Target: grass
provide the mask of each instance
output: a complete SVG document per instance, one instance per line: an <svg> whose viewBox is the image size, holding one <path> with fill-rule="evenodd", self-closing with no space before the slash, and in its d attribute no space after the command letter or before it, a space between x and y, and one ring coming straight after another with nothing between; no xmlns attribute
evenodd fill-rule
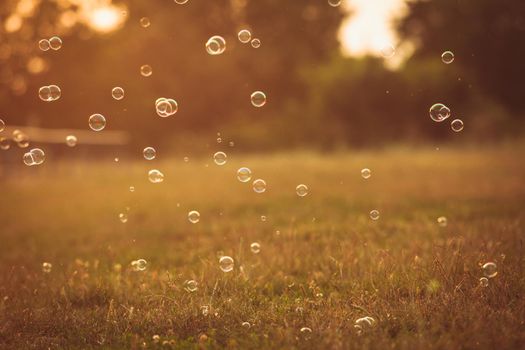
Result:
<svg viewBox="0 0 525 350"><path fill-rule="evenodd" d="M243 155L230 151L227 165L217 166L209 159L198 158L145 161L58 161L50 155L42 167L23 168L0 184L0 347L13 349L166 348L257 348L410 349L423 348L448 349L525 348L525 289L523 236L525 193L525 167L522 160L523 146L493 148L435 149L396 149L384 151L337 154L291 153L268 155ZM259 195L235 178L236 168L248 165L256 178L266 179L268 192ZM481 265L489 260L498 264L498 275L485 287L480 286ZM221 253L235 258L234 272L222 273L217 262ZM165 182L155 185L147 181L147 169L158 168L165 173ZM377 324L358 333L354 327L356 318L372 316ZM145 272L132 271L130 261L144 257L149 263ZM308 185L311 193L300 199L294 192L300 182ZM199 210L201 221L192 225L186 217L189 210ZM184 281L194 279L199 287L194 293L186 291ZM366 181L359 175L363 166L372 169L372 177ZM252 241L262 244L259 255L249 251ZM373 209L380 210L380 219L372 222L368 213ZM449 225L440 228L435 219L445 215ZM129 210L128 223L120 223L118 214ZM42 272L43 261L53 264L51 273ZM300 332L302 327L311 327L312 333Z"/></svg>

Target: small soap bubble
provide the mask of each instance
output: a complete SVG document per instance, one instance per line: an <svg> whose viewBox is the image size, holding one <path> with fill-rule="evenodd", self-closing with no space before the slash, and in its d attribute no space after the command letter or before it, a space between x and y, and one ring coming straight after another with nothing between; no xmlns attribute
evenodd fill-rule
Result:
<svg viewBox="0 0 525 350"><path fill-rule="evenodd" d="M367 168L364 168L361 170L361 174L362 178L367 179L369 179L371 176L371 170Z"/></svg>
<svg viewBox="0 0 525 350"><path fill-rule="evenodd" d="M261 91L256 91L251 94L251 102L253 106L257 107L261 107L265 105L266 103L266 95Z"/></svg>
<svg viewBox="0 0 525 350"><path fill-rule="evenodd" d="M38 43L39 49L43 51L48 51L50 48L50 43L48 39L41 39Z"/></svg>
<svg viewBox="0 0 525 350"><path fill-rule="evenodd" d="M369 216L370 214L370 218L375 221L379 219L380 213L379 215L379 211L374 209L375 210L371 210Z"/></svg>
<svg viewBox="0 0 525 350"><path fill-rule="evenodd" d="M33 148L35 149L31 149L29 153L31 153L32 157L34 162L33 165L38 165L42 164L45 160L45 153L42 149L38 148Z"/></svg>
<svg viewBox="0 0 525 350"><path fill-rule="evenodd" d="M448 64L452 63L454 60L454 56L453 52L449 51L446 51L442 53L441 58L443 63Z"/></svg>
<svg viewBox="0 0 525 350"><path fill-rule="evenodd" d="M31 152L26 152L23 156L22 160L25 165L30 166L35 165L35 163L33 155Z"/></svg>
<svg viewBox="0 0 525 350"><path fill-rule="evenodd" d="M151 76L152 74L152 67L150 65L146 64L140 67L140 72L142 76L147 77Z"/></svg>
<svg viewBox="0 0 525 350"><path fill-rule="evenodd" d="M72 135L68 135L67 137L66 135L66 145L69 147L75 147L77 145L77 141L78 141L76 136Z"/></svg>
<svg viewBox="0 0 525 350"><path fill-rule="evenodd" d="M206 43L205 47L208 54L213 55L217 55L221 54L225 51L226 47L226 42L224 38L220 36L216 35L217 36L212 36Z"/></svg>
<svg viewBox="0 0 525 350"><path fill-rule="evenodd" d="M441 216L437 218L437 222L439 226L444 227L446 227L448 223L448 221L446 217L442 216Z"/></svg>
<svg viewBox="0 0 525 350"><path fill-rule="evenodd" d="M96 113L98 114L94 114L89 117L89 127L94 131L101 131L105 128L106 124L106 120L104 116L100 114Z"/></svg>
<svg viewBox="0 0 525 350"><path fill-rule="evenodd" d="M112 96L115 100L120 100L124 98L124 89L120 87L114 87L111 92Z"/></svg>
<svg viewBox="0 0 525 350"><path fill-rule="evenodd" d="M49 45L52 50L59 50L62 46L62 42L61 38L57 36L54 36L49 39Z"/></svg>
<svg viewBox="0 0 525 350"><path fill-rule="evenodd" d="M245 183L251 180L252 174L250 169L246 167L242 167L237 170L237 179L241 182Z"/></svg>
<svg viewBox="0 0 525 350"><path fill-rule="evenodd" d="M189 0L173 0L176 2L174 3L180 4L184 4L188 3Z"/></svg>
<svg viewBox="0 0 525 350"><path fill-rule="evenodd" d="M150 22L149 18L147 17L142 17L140 20L140 25L144 28L145 28L149 27L151 23Z"/></svg>
<svg viewBox="0 0 525 350"><path fill-rule="evenodd" d="M304 184L299 184L296 188L296 192L299 197L303 197L307 195L308 193L308 187Z"/></svg>
<svg viewBox="0 0 525 350"><path fill-rule="evenodd" d="M261 46L261 42L260 39L256 38L255 38L251 40L251 46L254 48L259 48Z"/></svg>
<svg viewBox="0 0 525 350"><path fill-rule="evenodd" d="M441 103L436 103L430 107L429 113L432 120L436 122L441 122L445 120L450 117L451 113L450 109L448 107Z"/></svg>
<svg viewBox="0 0 525 350"><path fill-rule="evenodd" d="M217 138L217 143L220 143L218 144L222 143L222 138L220 137Z"/></svg>
<svg viewBox="0 0 525 350"><path fill-rule="evenodd" d="M43 262L42 265L42 271L45 273L50 273L52 270L52 264L48 262Z"/></svg>
<svg viewBox="0 0 525 350"><path fill-rule="evenodd" d="M40 99L47 102L51 102L59 99L61 95L61 91L59 87L56 85L51 85L47 86L43 86L39 88L38 94Z"/></svg>
<svg viewBox="0 0 525 350"><path fill-rule="evenodd" d="M183 158L183 161L187 163L188 161L189 163L189 156L188 158L187 156Z"/></svg>
<svg viewBox="0 0 525 350"><path fill-rule="evenodd" d="M160 183L164 181L164 174L160 171L156 169L153 169L148 172L148 178L150 182L156 184L156 183Z"/></svg>
<svg viewBox="0 0 525 350"><path fill-rule="evenodd" d="M120 213L119 215L119 219L122 223L126 223L128 220L128 214L126 213Z"/></svg>
<svg viewBox="0 0 525 350"><path fill-rule="evenodd" d="M253 183L253 190L257 193L264 193L266 190L266 182L262 179L256 179Z"/></svg>
<svg viewBox="0 0 525 350"><path fill-rule="evenodd" d="M253 254L258 254L260 252L261 248L260 244L257 242L253 242L252 244L251 242L250 249Z"/></svg>
<svg viewBox="0 0 525 350"><path fill-rule="evenodd" d="M217 165L224 165L227 161L227 156L224 152L218 151L220 152L216 152L213 157L214 161Z"/></svg>
<svg viewBox="0 0 525 350"><path fill-rule="evenodd" d="M4 131L5 127L5 123L1 118L0 120L0 132Z"/></svg>
<svg viewBox="0 0 525 350"><path fill-rule="evenodd" d="M230 272L233 270L234 266L234 259L228 256L221 256L219 260L219 265L220 269L224 272Z"/></svg>
<svg viewBox="0 0 525 350"><path fill-rule="evenodd" d="M134 186L130 186L129 189L129 191L133 193L134 191L135 193L135 187Z"/></svg>
<svg viewBox="0 0 525 350"><path fill-rule="evenodd" d="M241 326L246 329L249 329L251 326L249 322L242 322Z"/></svg>
<svg viewBox="0 0 525 350"><path fill-rule="evenodd" d="M463 130L464 126L464 124L462 120L460 119L453 119L451 123L451 129L455 132L460 132Z"/></svg>
<svg viewBox="0 0 525 350"><path fill-rule="evenodd" d="M198 287L198 283L194 280L186 280L184 283L184 289L189 292L193 292L197 291Z"/></svg>
<svg viewBox="0 0 525 350"><path fill-rule="evenodd" d="M261 215L261 217L260 218L262 222L266 222L267 220L267 216L265 215Z"/></svg>
<svg viewBox="0 0 525 350"><path fill-rule="evenodd" d="M132 261L131 264L133 271L145 271L147 267L148 262L144 259L137 259L139 260Z"/></svg>
<svg viewBox="0 0 525 350"><path fill-rule="evenodd" d="M394 56L396 52L396 50L394 46L390 44L386 44L380 49L381 55L385 58L390 58Z"/></svg>
<svg viewBox="0 0 525 350"><path fill-rule="evenodd" d="M482 267L483 272L486 278L493 278L498 274L497 269L497 265L493 262L486 262Z"/></svg>
<svg viewBox="0 0 525 350"><path fill-rule="evenodd" d="M489 282L488 278L484 277L481 277L479 280L480 285L483 287L487 287L489 286Z"/></svg>
<svg viewBox="0 0 525 350"><path fill-rule="evenodd" d="M146 160L152 160L156 158L156 150L152 147L145 147L143 151L143 155Z"/></svg>
<svg viewBox="0 0 525 350"><path fill-rule="evenodd" d="M250 42L251 38L251 33L249 30L245 29L238 31L238 38L240 42L245 44L246 43Z"/></svg>
<svg viewBox="0 0 525 350"><path fill-rule="evenodd" d="M303 327L300 329L300 333L303 338L309 340L312 333L312 329L308 327Z"/></svg>
<svg viewBox="0 0 525 350"><path fill-rule="evenodd" d="M197 211L193 210L188 213L188 219L190 223L195 224L199 222L200 220L200 213Z"/></svg>
<svg viewBox="0 0 525 350"><path fill-rule="evenodd" d="M11 144L11 140L9 138L1 137L0 138L0 149L4 150L8 150L10 148Z"/></svg>
<svg viewBox="0 0 525 350"><path fill-rule="evenodd" d="M337 7L341 5L341 1L343 0L328 0L328 4L333 7Z"/></svg>

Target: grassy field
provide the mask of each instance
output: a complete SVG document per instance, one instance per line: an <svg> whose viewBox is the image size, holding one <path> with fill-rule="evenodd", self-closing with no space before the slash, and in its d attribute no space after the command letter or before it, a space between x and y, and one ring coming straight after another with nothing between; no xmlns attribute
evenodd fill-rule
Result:
<svg viewBox="0 0 525 350"><path fill-rule="evenodd" d="M516 349L525 347L525 265L523 241L525 217L525 147L516 145L496 148L432 149L398 148L386 151L332 154L286 153L271 155L242 155L231 151L226 166L216 166L210 158L139 160L72 162L54 160L51 154L42 166L22 168L17 175L0 182L0 347L8 349L106 348L227 348L412 349ZM237 181L236 170L242 166L250 167L254 178L264 178L269 186L264 194L255 194L250 184ZM490 261L497 263L498 273L486 287L480 286L481 265ZM218 257L224 254L235 259L234 271L225 274L219 268ZM149 184L146 172L153 167L165 172L164 183ZM368 315L377 322L357 332L355 320ZM133 271L130 262L142 258L149 262L144 272ZM302 182L311 190L305 198L297 197L295 187ZM200 211L200 222L192 225L186 216L191 209ZM185 280L196 280L199 289L191 293L185 289ZM373 172L367 181L359 173L366 166ZM260 242L260 254L251 253L250 243ZM370 220L369 211L379 209L379 221ZM42 262L52 263L51 273L42 272ZM445 228L435 221L442 215L449 220ZM119 213L129 213L126 224L119 221Z"/></svg>

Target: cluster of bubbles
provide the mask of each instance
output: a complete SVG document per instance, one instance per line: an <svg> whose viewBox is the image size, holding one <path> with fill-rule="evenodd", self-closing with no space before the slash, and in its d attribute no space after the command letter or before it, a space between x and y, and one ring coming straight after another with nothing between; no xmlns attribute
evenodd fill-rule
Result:
<svg viewBox="0 0 525 350"><path fill-rule="evenodd" d="M101 131L105 128L106 124L106 120L104 116L101 114L95 113L90 116L88 120L88 124L91 130L96 131Z"/></svg>
<svg viewBox="0 0 525 350"><path fill-rule="evenodd" d="M214 163L220 166L224 165L227 161L227 156L225 152L219 151L220 152L216 152L213 156Z"/></svg>
<svg viewBox="0 0 525 350"><path fill-rule="evenodd" d="M61 96L61 88L56 85L47 85L49 86L44 86L40 87L38 93L39 97L42 101L49 102L50 102L58 100Z"/></svg>
<svg viewBox="0 0 525 350"><path fill-rule="evenodd" d="M355 320L354 324L354 328L356 331L359 336L376 325L376 321L373 317L367 316L365 317L359 318Z"/></svg>
<svg viewBox="0 0 525 350"><path fill-rule="evenodd" d="M159 183L162 183L164 180L164 175L161 171L156 169L153 169L148 172L148 178L150 182L155 184Z"/></svg>
<svg viewBox="0 0 525 350"><path fill-rule="evenodd" d="M250 97L252 105L255 107L259 108L264 106L266 103L266 96L264 92L260 91L256 91L252 93Z"/></svg>
<svg viewBox="0 0 525 350"><path fill-rule="evenodd" d="M28 152L24 153L23 157L23 161L25 165L30 166L39 165L43 163L45 159L45 154L43 150L39 148L36 148L32 149Z"/></svg>
<svg viewBox="0 0 525 350"><path fill-rule="evenodd" d="M120 100L124 98L124 89L121 87L114 87L111 92L112 96L115 100Z"/></svg>
<svg viewBox="0 0 525 350"><path fill-rule="evenodd" d="M482 271L484 275L484 276L479 279L480 286L484 287L488 287L489 285L489 279L496 277L498 273L497 269L497 265L493 262L488 262L482 265Z"/></svg>
<svg viewBox="0 0 525 350"><path fill-rule="evenodd" d="M233 271L234 267L234 259L229 256L223 256L219 258L219 266L222 271L226 273L229 272Z"/></svg>
<svg viewBox="0 0 525 350"><path fill-rule="evenodd" d="M450 108L445 105L441 103L435 103L430 107L429 114L431 119L436 122L442 122L447 119L451 116L451 112ZM451 129L455 132L461 132L464 127L464 122L460 119L454 119L451 123Z"/></svg>
<svg viewBox="0 0 525 350"><path fill-rule="evenodd" d="M136 272L145 271L147 267L148 262L144 259L139 259L131 262L131 266L132 270Z"/></svg>
<svg viewBox="0 0 525 350"><path fill-rule="evenodd" d="M42 265L42 272L46 273L50 273L52 270L52 264L48 262L43 262Z"/></svg>
<svg viewBox="0 0 525 350"><path fill-rule="evenodd" d="M208 54L213 55L219 55L223 53L226 49L226 42L224 38L218 35L216 35L209 38L205 45L206 50Z"/></svg>
<svg viewBox="0 0 525 350"><path fill-rule="evenodd" d="M41 39L38 43L39 49L43 51L47 51L50 49L55 51L59 50L62 46L62 42L61 38L57 36L54 36L48 39Z"/></svg>
<svg viewBox="0 0 525 350"><path fill-rule="evenodd" d="M200 220L200 214L198 211L194 210L188 212L188 221L193 224L195 224L199 222Z"/></svg>
<svg viewBox="0 0 525 350"><path fill-rule="evenodd" d="M155 148L151 147L145 147L143 151L143 155L146 160L152 160L156 158L156 152Z"/></svg>
<svg viewBox="0 0 525 350"><path fill-rule="evenodd" d="M237 36L238 36L239 41L244 44L251 43L252 48L259 48L261 45L261 40L257 38L253 38L252 40L252 35L250 31L246 29L243 29L239 31Z"/></svg>
<svg viewBox="0 0 525 350"><path fill-rule="evenodd" d="M158 98L155 102L155 107L157 115L158 115L163 118L168 117L178 112L178 104L174 99L161 97L162 98Z"/></svg>

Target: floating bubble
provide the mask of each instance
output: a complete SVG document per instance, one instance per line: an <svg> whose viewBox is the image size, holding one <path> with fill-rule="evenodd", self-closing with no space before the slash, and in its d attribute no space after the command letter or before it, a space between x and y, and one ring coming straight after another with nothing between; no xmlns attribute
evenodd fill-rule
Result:
<svg viewBox="0 0 525 350"><path fill-rule="evenodd" d="M460 132L463 130L464 126L464 124L462 120L460 119L453 119L451 123L451 129L455 132Z"/></svg>
<svg viewBox="0 0 525 350"><path fill-rule="evenodd" d="M390 44L386 44L380 49L381 55L385 58L390 58L394 56L396 52L396 50L394 46Z"/></svg>
<svg viewBox="0 0 525 350"><path fill-rule="evenodd" d="M328 0L328 4L333 7L337 7L341 5L342 0Z"/></svg>
<svg viewBox="0 0 525 350"><path fill-rule="evenodd" d="M147 261L144 259L139 259L131 262L132 269L135 271L145 271L147 267Z"/></svg>
<svg viewBox="0 0 525 350"><path fill-rule="evenodd" d="M312 329L308 327L302 327L300 330L300 332L301 336L305 339L309 339L312 333Z"/></svg>
<svg viewBox="0 0 525 350"><path fill-rule="evenodd" d="M39 93L39 98L44 101L49 102L57 100L61 97L61 92L60 88L56 85L50 85L48 86L42 86L39 90L38 95Z"/></svg>
<svg viewBox="0 0 525 350"><path fill-rule="evenodd" d="M448 221L446 217L442 216L441 216L437 218L437 222L439 226L444 227L446 227L448 223Z"/></svg>
<svg viewBox="0 0 525 350"><path fill-rule="evenodd" d="M140 20L140 25L144 28L145 28L149 27L151 23L150 22L149 18L147 17L142 17Z"/></svg>
<svg viewBox="0 0 525 350"><path fill-rule="evenodd" d="M188 213L188 219L190 223L195 224L199 222L200 220L200 213L197 211L193 210Z"/></svg>
<svg viewBox="0 0 525 350"><path fill-rule="evenodd" d="M234 147L234 142L232 141L230 141L229 144L230 147Z"/></svg>
<svg viewBox="0 0 525 350"><path fill-rule="evenodd" d="M48 262L43 262L42 265L42 271L45 273L50 273L52 270L52 264Z"/></svg>
<svg viewBox="0 0 525 350"><path fill-rule="evenodd" d="M143 151L143 155L146 160L152 160L156 158L156 150L152 147L145 147Z"/></svg>
<svg viewBox="0 0 525 350"><path fill-rule="evenodd" d="M100 114L97 113L90 116L88 121L89 125L90 128L94 131L100 131L104 129L106 125L106 120L104 116Z"/></svg>
<svg viewBox="0 0 525 350"><path fill-rule="evenodd" d="M48 39L41 39L38 43L39 49L43 51L48 51L50 48L50 43Z"/></svg>
<svg viewBox="0 0 525 350"><path fill-rule="evenodd" d="M355 321L354 328L356 331L358 335L360 335L365 331L375 326L375 319L371 317L367 316L368 317L359 318Z"/></svg>
<svg viewBox="0 0 525 350"><path fill-rule="evenodd" d="M174 99L166 98L161 97L156 100L155 105L156 111L159 116L164 118L172 115L178 112L178 104Z"/></svg>
<svg viewBox="0 0 525 350"><path fill-rule="evenodd" d="M176 2L174 3L181 4L185 4L190 0L173 0Z"/></svg>
<svg viewBox="0 0 525 350"><path fill-rule="evenodd" d="M151 76L152 74L152 67L149 65L145 64L140 67L140 72L142 76L147 77Z"/></svg>
<svg viewBox="0 0 525 350"><path fill-rule="evenodd" d="M221 54L225 51L226 47L226 42L224 38L220 36L216 35L217 36L212 36L206 43L205 47L208 54L213 55L217 55Z"/></svg>
<svg viewBox="0 0 525 350"><path fill-rule="evenodd" d="M112 97L116 100L120 100L124 98L124 89L120 87L114 87L112 90Z"/></svg>
<svg viewBox="0 0 525 350"><path fill-rule="evenodd" d="M252 325L248 322L242 322L241 326L246 329L249 329L251 326Z"/></svg>
<svg viewBox="0 0 525 350"><path fill-rule="evenodd" d="M260 244L257 242L253 242L252 244L251 242L250 248L251 252L255 254L258 254L260 252L261 248Z"/></svg>
<svg viewBox="0 0 525 350"><path fill-rule="evenodd" d="M122 223L126 223L128 220L128 214L126 213L120 213L119 215L119 219Z"/></svg>
<svg viewBox="0 0 525 350"><path fill-rule="evenodd" d="M201 312L204 317L205 315L205 317L209 315L210 307L208 305L204 305L200 307Z"/></svg>
<svg viewBox="0 0 525 350"><path fill-rule="evenodd" d="M0 121L0 132L4 131L6 123L5 125L5 123L1 118Z"/></svg>
<svg viewBox="0 0 525 350"><path fill-rule="evenodd" d="M266 103L266 95L261 91L256 91L251 94L251 101L252 105L259 108L260 107L264 106Z"/></svg>
<svg viewBox="0 0 525 350"><path fill-rule="evenodd" d="M158 335L154 335L153 334L152 339L154 343L159 343L160 341L160 336Z"/></svg>
<svg viewBox="0 0 525 350"><path fill-rule="evenodd" d="M59 50L62 46L62 42L61 38L57 36L54 36L49 39L49 45L52 50Z"/></svg>
<svg viewBox="0 0 525 350"><path fill-rule="evenodd" d="M299 197L303 197L307 195L308 193L308 187L304 184L299 184L296 188L296 192Z"/></svg>
<svg viewBox="0 0 525 350"><path fill-rule="evenodd" d="M68 135L67 137L66 135L66 145L70 147L75 147L77 145L77 141L78 141L76 136L72 135Z"/></svg>
<svg viewBox="0 0 525 350"><path fill-rule="evenodd" d="M262 222L266 222L267 220L267 216L263 215L262 214L260 218Z"/></svg>
<svg viewBox="0 0 525 350"><path fill-rule="evenodd" d="M35 164L35 163L33 155L31 152L26 152L23 156L23 163L28 166L36 165Z"/></svg>
<svg viewBox="0 0 525 350"><path fill-rule="evenodd" d="M27 148L29 145L29 139L28 135L24 133L19 130L15 130L13 133L13 138L14 140L20 148ZM15 133L16 131L16 135Z"/></svg>
<svg viewBox="0 0 525 350"><path fill-rule="evenodd" d="M261 42L260 39L256 38L255 38L251 40L251 46L254 48L259 48L261 46Z"/></svg>
<svg viewBox="0 0 525 350"><path fill-rule="evenodd" d="M189 162L189 156L188 158L187 156L183 158L184 162L187 162L185 163Z"/></svg>
<svg viewBox="0 0 525 350"><path fill-rule="evenodd" d="M496 276L498 272L497 271L497 265L493 262L488 262L483 265L482 268L484 275L488 278L492 278Z"/></svg>
<svg viewBox="0 0 525 350"><path fill-rule="evenodd" d="M251 38L251 33L249 30L243 29L238 32L238 38L241 43L246 43L250 42Z"/></svg>
<svg viewBox="0 0 525 350"><path fill-rule="evenodd" d="M224 272L230 272L233 270L234 266L234 259L228 256L221 256L219 260L219 265L220 269Z"/></svg>
<svg viewBox="0 0 525 350"><path fill-rule="evenodd" d="M374 210L376 209L372 210L371 209L369 216L370 214L370 218L375 221L376 220L378 220L380 215L378 210Z"/></svg>
<svg viewBox="0 0 525 350"><path fill-rule="evenodd" d="M237 170L237 179L241 182L245 183L251 180L251 178L252 174L250 169L246 167L242 167Z"/></svg>
<svg viewBox="0 0 525 350"><path fill-rule="evenodd" d="M31 149L28 153L30 153L33 161L34 162L30 165L38 165L42 164L45 160L45 153L42 149L38 148L33 148L35 149ZM25 154L24 157L25 159Z"/></svg>
<svg viewBox="0 0 525 350"><path fill-rule="evenodd" d="M361 171L361 174L362 178L367 179L371 177L371 170L367 168L363 168Z"/></svg>
<svg viewBox="0 0 525 350"><path fill-rule="evenodd" d="M450 109L448 107L441 103L436 103L430 107L429 113L432 120L436 122L441 122L445 120L450 117L451 113Z"/></svg>
<svg viewBox="0 0 525 350"><path fill-rule="evenodd" d="M454 56L453 52L449 51L444 51L441 56L442 62L446 63L444 64L449 64L453 62L455 57Z"/></svg>
<svg viewBox="0 0 525 350"><path fill-rule="evenodd" d="M264 193L266 190L266 182L262 179L257 179L253 182L252 187L253 185L253 190L257 193Z"/></svg>
<svg viewBox="0 0 525 350"><path fill-rule="evenodd" d="M489 286L489 282L488 278L484 277L481 277L479 280L481 286L483 287L487 287Z"/></svg>
<svg viewBox="0 0 525 350"><path fill-rule="evenodd" d="M219 151L220 152L216 152L213 157L214 161L217 165L223 165L226 163L227 159L227 155L223 152Z"/></svg>
<svg viewBox="0 0 525 350"><path fill-rule="evenodd" d="M148 178L151 183L160 183L164 181L164 174L160 171L156 169L153 169L148 172Z"/></svg>
<svg viewBox="0 0 525 350"><path fill-rule="evenodd" d="M222 143L222 138L220 137L217 138L217 143Z"/></svg>
<svg viewBox="0 0 525 350"><path fill-rule="evenodd" d="M197 291L198 287L198 283L194 280L186 280L184 283L184 289L189 292L193 292Z"/></svg>
<svg viewBox="0 0 525 350"><path fill-rule="evenodd" d="M10 148L11 144L10 138L0 137L0 149L4 150L8 150Z"/></svg>

